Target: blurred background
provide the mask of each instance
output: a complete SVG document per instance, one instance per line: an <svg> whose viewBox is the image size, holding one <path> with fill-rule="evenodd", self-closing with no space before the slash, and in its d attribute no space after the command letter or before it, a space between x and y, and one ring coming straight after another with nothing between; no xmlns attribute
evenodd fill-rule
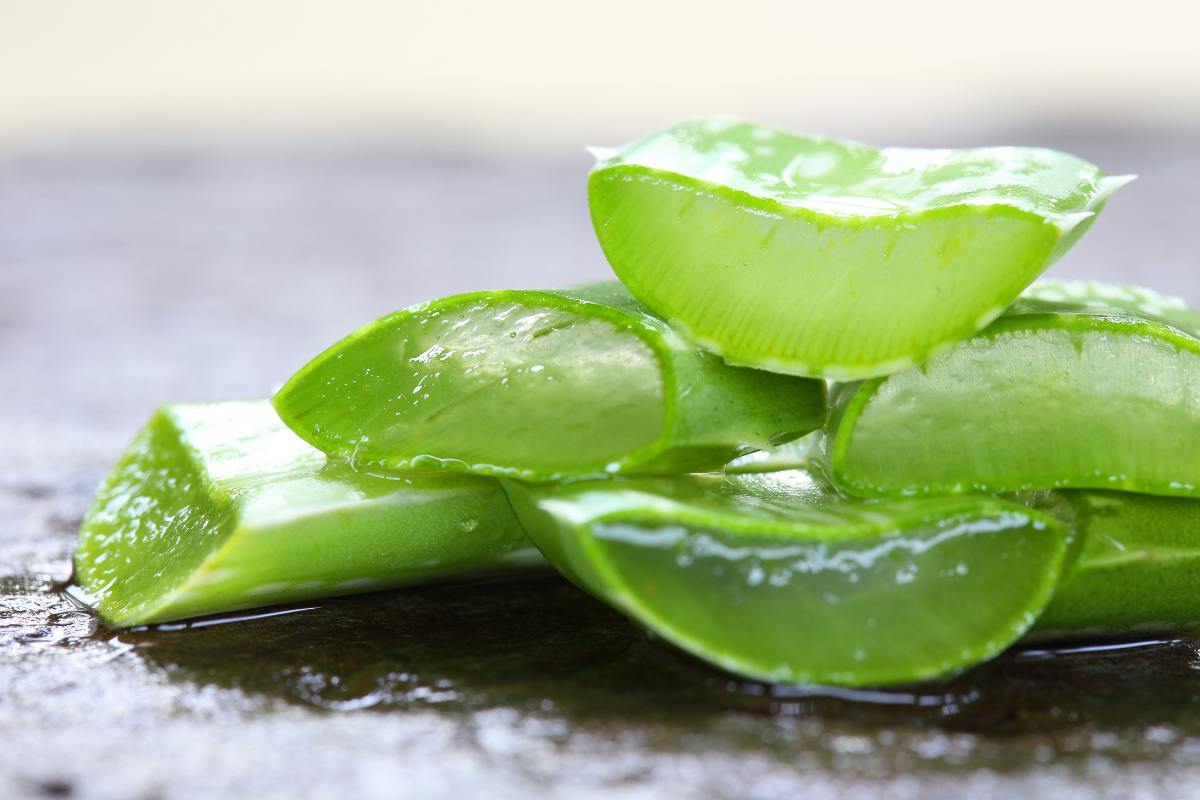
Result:
<svg viewBox="0 0 1200 800"><path fill-rule="evenodd" d="M4 1L0 71L0 140L14 144L144 143L222 139L296 142L367 140L499 153L570 154L584 142L624 139L684 117L714 111L849 136L932 139L1007 131L1024 124L1055 122L1087 127L1195 126L1200 120L1200 60L1195 49L1196 5L1158 0L1130 4L1043 0L819 3L777 0L739 2L619 0L588 4L527 0L504 3L293 0L30 2Z"/></svg>
<svg viewBox="0 0 1200 800"><path fill-rule="evenodd" d="M890 144L934 145L1039 144L1071 150L1110 171L1142 176L1112 201L1100 222L1051 274L1141 281L1199 302L1200 62L1194 39L1200 16L1192 3L1146 0L1135 5L1043 0L823 3L614 0L598 4L521 0L504 3L263 0L44 2L0 0L0 370L9 381L0 404L0 438L39 464L95 442L103 462L160 401L263 395L334 338L389 310L428 297L476 288L567 284L608 274L585 212L586 144L615 145L682 118L724 112L791 129Z"/></svg>

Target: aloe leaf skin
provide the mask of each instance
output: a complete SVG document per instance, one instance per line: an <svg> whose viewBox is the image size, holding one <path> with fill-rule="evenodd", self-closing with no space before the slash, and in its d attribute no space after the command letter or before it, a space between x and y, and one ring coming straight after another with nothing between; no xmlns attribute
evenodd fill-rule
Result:
<svg viewBox="0 0 1200 800"><path fill-rule="evenodd" d="M1192 313L1178 301L1141 290L1110 285L1047 283L1037 287L986 330L916 369L835 389L828 454L835 484L861 497L1082 488L1122 490L1164 495L1195 496L1200 492L1200 462L1189 443L1200 440L1200 339L1189 323Z"/></svg>
<svg viewBox="0 0 1200 800"><path fill-rule="evenodd" d="M576 584L697 657L742 676L771 681L855 686L903 683L943 676L984 661L1022 637L1049 600L1065 560L1069 539L1064 525L1040 512L998 498L961 496L881 502L843 500L809 472L792 470L772 473L583 481L558 486L503 482L520 520L548 560Z"/></svg>
<svg viewBox="0 0 1200 800"><path fill-rule="evenodd" d="M598 151L588 188L592 220L602 248L618 277L648 308L730 362L780 372L841 380L859 380L905 369L985 327L1086 230L1112 193L1132 178L1104 176L1095 166L1068 154L1044 149L1001 147L967 150L879 149L852 142L797 136L744 122L710 119L684 123L652 134L619 150Z"/></svg>
<svg viewBox="0 0 1200 800"><path fill-rule="evenodd" d="M450 297L400 310L358 330L305 365L275 396L274 404L284 422L314 447L370 470L398 471L444 469L541 481L620 474L692 472L716 469L736 456L806 434L824 424L826 388L822 382L730 366L686 340L639 305L615 281L567 291L489 291Z"/></svg>
<svg viewBox="0 0 1200 800"><path fill-rule="evenodd" d="M1081 547L1065 573L1054 597L1031 631L1031 637L1046 640L1108 639L1131 636L1194 633L1200 628L1200 500L1105 491L1066 491L1053 493L1066 501Z"/></svg>
<svg viewBox="0 0 1200 800"><path fill-rule="evenodd" d="M386 479L356 472L328 461L284 427L267 401L164 406L157 411L105 479L82 523L75 558L75 580L103 619L118 628L240 609L438 581L511 573L542 563L518 524L497 481L473 476L439 475Z"/></svg>

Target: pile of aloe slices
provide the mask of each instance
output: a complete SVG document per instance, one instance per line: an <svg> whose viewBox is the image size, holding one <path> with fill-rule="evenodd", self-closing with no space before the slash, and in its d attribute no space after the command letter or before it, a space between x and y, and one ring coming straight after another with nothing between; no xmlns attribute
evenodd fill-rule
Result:
<svg viewBox="0 0 1200 800"><path fill-rule="evenodd" d="M347 336L301 368L272 400L165 406L152 417L105 481L83 523L75 563L79 589L111 626L135 626L277 603L440 581L557 571L669 642L731 672L762 680L859 686L908 682L947 675L988 659L1024 637L1101 638L1188 629L1200 613L1200 313L1147 289L1092 283L1032 282L1088 229L1112 192L1126 182L1064 152L1010 147L969 150L878 149L720 119L678 125L600 157L588 183L592 222L619 281L553 291L489 291L443 298L397 311Z"/></svg>

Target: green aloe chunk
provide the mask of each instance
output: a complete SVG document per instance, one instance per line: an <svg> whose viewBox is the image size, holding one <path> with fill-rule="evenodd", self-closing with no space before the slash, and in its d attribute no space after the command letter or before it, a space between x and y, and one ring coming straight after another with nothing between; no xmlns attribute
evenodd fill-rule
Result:
<svg viewBox="0 0 1200 800"><path fill-rule="evenodd" d="M1041 639L1081 639L1136 635L1194 632L1200 627L1200 500L1104 491L1062 491L1054 494L1067 502L1077 536L1081 539L1079 552L1065 574L1054 597L1031 632Z"/></svg>
<svg viewBox="0 0 1200 800"><path fill-rule="evenodd" d="M555 486L503 482L520 520L548 560L577 584L676 645L713 664L742 675L763 680L856 686L906 682L946 675L994 656L1026 632L1049 600L1065 560L1069 538L1062 523L1035 510L997 498L963 496L878 502L842 500L810 472L794 470L770 473L583 481Z"/></svg>
<svg viewBox="0 0 1200 800"><path fill-rule="evenodd" d="M1033 288L1011 311L984 331L916 369L836 389L828 455L835 482L844 490L867 496L1019 491L1058 488L1120 489L1155 494L1193 496L1200 494L1200 463L1191 444L1200 440L1200 345L1196 315L1179 301L1144 290L1109 285L1048 282Z"/></svg>
<svg viewBox="0 0 1200 800"><path fill-rule="evenodd" d="M542 562L516 521L497 481L473 476L438 475L385 479L355 472L331 463L282 425L267 401L165 406L154 415L104 481L82 523L75 560L75 580L106 622L119 626L153 623L251 607L451 579L512 572Z"/></svg>
<svg viewBox="0 0 1200 800"><path fill-rule="evenodd" d="M1019 293L1082 235L1111 193L1132 178L1104 176L1096 167L1071 155L1044 149L1001 147L967 150L879 149L857 143L793 135L747 123L716 119L690 122L660 131L617 151L601 151L588 183L591 214L600 243L619 279L649 308L731 362L792 374L855 380L899 371L980 330L1001 313Z"/></svg>
<svg viewBox="0 0 1200 800"><path fill-rule="evenodd" d="M718 468L736 455L804 435L824 422L825 390L823 383L730 366L686 340L642 308L615 282L564 291L493 291L454 296L400 310L358 330L303 367L273 399L284 422L314 447L359 465L384 470L447 469L542 480L621 473L687 472Z"/></svg>

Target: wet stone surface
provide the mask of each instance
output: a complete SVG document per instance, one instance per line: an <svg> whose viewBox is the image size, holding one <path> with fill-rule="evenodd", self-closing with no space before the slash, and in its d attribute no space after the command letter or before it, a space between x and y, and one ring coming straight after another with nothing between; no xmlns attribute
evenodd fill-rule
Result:
<svg viewBox="0 0 1200 800"><path fill-rule="evenodd" d="M376 155L263 157L234 154L9 158L0 162L0 370L7 377L0 416L0 797L163 798L252 797L708 797L727 798L1200 797L1200 656L1194 642L1175 640L1019 650L950 682L882 691L836 692L742 682L680 654L556 578L378 594L119 633L103 628L57 589L69 575L74 532L93 485L159 402L263 396L310 354L363 321L424 297L472 288L565 283L604 276L603 261L591 240L582 193L584 165ZM1186 142L1150 139L1055 141L1054 135L1007 138L1059 145L1143 179L1056 273L1137 279L1200 301L1195 243L1182 220L1196 217L1197 157ZM1157 242L1153 266L1130 241Z"/></svg>

